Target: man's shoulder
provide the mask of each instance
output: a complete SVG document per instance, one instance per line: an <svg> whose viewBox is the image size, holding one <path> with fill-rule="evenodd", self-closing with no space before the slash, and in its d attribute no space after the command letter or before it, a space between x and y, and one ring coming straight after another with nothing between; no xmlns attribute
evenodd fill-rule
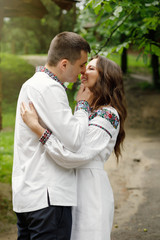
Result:
<svg viewBox="0 0 160 240"><path fill-rule="evenodd" d="M52 79L46 74L42 72L36 72L33 76L24 83L24 87L31 88L42 93L47 91L47 92L51 91L53 92L58 90L64 92L64 90L63 86L54 80Z"/></svg>
<svg viewBox="0 0 160 240"><path fill-rule="evenodd" d="M31 78L26 81L24 85L31 86L35 87L36 88L40 87L41 85L44 86L52 85L53 83L52 79L49 79L51 78L44 73L42 72L36 72Z"/></svg>

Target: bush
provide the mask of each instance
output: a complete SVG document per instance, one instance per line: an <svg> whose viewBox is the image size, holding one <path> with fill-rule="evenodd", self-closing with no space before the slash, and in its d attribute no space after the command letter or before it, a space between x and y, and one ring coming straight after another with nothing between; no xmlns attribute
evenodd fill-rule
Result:
<svg viewBox="0 0 160 240"><path fill-rule="evenodd" d="M19 92L22 85L26 80L32 76L35 70L34 67L29 64L24 60L17 56L13 55L6 54L2 53L1 56L1 62L0 66L2 74L2 95L3 101L8 103L11 104L14 102L16 102L18 97Z"/></svg>

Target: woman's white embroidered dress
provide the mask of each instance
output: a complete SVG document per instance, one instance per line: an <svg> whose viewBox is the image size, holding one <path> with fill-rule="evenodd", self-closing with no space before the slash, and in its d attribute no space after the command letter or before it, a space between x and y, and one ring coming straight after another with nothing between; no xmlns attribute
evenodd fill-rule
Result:
<svg viewBox="0 0 160 240"><path fill-rule="evenodd" d="M60 165L66 168L76 168L75 173L77 176L77 206L72 208L73 223L71 240L110 240L110 235L112 227L114 212L114 200L111 186L106 172L104 169L104 163L109 157L114 148L119 130L119 117L117 111L111 107L106 107L101 110L95 111L91 116L90 114L88 131L82 147L78 152L74 153L69 151L54 137L54 133L50 137L44 146L49 155Z"/></svg>

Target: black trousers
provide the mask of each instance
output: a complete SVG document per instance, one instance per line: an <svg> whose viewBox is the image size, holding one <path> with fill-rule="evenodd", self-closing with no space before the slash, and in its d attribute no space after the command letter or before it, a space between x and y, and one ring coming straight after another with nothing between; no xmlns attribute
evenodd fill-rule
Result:
<svg viewBox="0 0 160 240"><path fill-rule="evenodd" d="M31 212L23 213L16 213L17 217L18 235L18 236L17 240L70 240L71 233L72 219L71 211L71 207L57 206L49 206L49 207L39 210Z"/></svg>

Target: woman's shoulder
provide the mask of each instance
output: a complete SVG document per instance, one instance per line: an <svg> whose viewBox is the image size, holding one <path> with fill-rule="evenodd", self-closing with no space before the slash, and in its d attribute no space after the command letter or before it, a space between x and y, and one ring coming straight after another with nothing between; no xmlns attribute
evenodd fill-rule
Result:
<svg viewBox="0 0 160 240"><path fill-rule="evenodd" d="M119 116L117 110L111 106L102 106L102 107L98 109L93 111L89 117L89 120L91 120L95 118L95 117L99 117L105 119L103 120L109 121L114 128L117 128L119 124Z"/></svg>
<svg viewBox="0 0 160 240"><path fill-rule="evenodd" d="M113 107L109 105L105 105L107 106L103 106L101 110L103 111L101 112L109 112L114 115L116 115L119 119L119 115L116 109Z"/></svg>

